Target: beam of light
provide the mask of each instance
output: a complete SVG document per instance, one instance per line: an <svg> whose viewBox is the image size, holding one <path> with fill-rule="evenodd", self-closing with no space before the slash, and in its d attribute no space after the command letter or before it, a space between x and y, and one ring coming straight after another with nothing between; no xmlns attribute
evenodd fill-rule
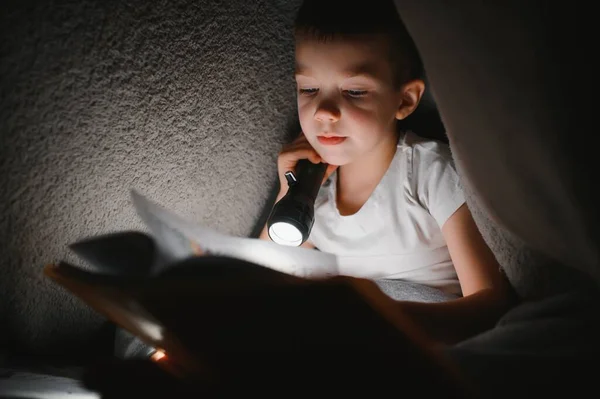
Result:
<svg viewBox="0 0 600 399"><path fill-rule="evenodd" d="M157 362L166 359L166 355L165 352L159 349L157 349L150 357L152 361Z"/></svg>

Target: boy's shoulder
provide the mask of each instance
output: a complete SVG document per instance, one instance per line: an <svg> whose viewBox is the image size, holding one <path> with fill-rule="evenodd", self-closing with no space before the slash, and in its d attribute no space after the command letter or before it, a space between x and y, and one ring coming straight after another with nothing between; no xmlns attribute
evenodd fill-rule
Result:
<svg viewBox="0 0 600 399"><path fill-rule="evenodd" d="M452 161L452 156L449 145L441 141L423 137L411 131L404 131L401 136L398 144L399 148L406 151L409 150L421 157L426 158L440 158Z"/></svg>

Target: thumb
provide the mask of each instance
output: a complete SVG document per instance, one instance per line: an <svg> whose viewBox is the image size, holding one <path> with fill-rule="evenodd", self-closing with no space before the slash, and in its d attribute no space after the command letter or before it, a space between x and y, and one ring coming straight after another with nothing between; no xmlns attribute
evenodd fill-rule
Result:
<svg viewBox="0 0 600 399"><path fill-rule="evenodd" d="M338 165L328 165L326 171L324 175L323 182L324 183L338 167Z"/></svg>

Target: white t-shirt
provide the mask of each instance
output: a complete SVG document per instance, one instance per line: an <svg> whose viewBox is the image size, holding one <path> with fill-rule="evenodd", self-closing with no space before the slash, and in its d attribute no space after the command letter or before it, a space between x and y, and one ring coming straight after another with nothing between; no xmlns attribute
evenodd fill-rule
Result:
<svg viewBox="0 0 600 399"><path fill-rule="evenodd" d="M452 294L460 294L460 286L441 228L446 221L465 201L449 147L443 143L422 138L408 131L400 137L395 156L386 173L367 201L356 214L345 216L340 215L336 205L336 172L320 189L315 205L315 220L309 239L319 250L337 255L339 259L340 274L371 279L400 279L435 287Z"/></svg>

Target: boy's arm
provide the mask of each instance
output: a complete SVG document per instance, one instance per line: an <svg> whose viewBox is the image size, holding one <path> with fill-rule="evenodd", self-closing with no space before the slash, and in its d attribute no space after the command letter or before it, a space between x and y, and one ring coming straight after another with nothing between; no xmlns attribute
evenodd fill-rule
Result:
<svg viewBox="0 0 600 399"><path fill-rule="evenodd" d="M444 224L442 230L463 291L463 298L440 303L396 302L401 312L406 314L427 331L432 340L449 344L454 343L475 335L492 327L514 302L515 298L510 286L492 252L483 239L466 204L463 204Z"/></svg>

